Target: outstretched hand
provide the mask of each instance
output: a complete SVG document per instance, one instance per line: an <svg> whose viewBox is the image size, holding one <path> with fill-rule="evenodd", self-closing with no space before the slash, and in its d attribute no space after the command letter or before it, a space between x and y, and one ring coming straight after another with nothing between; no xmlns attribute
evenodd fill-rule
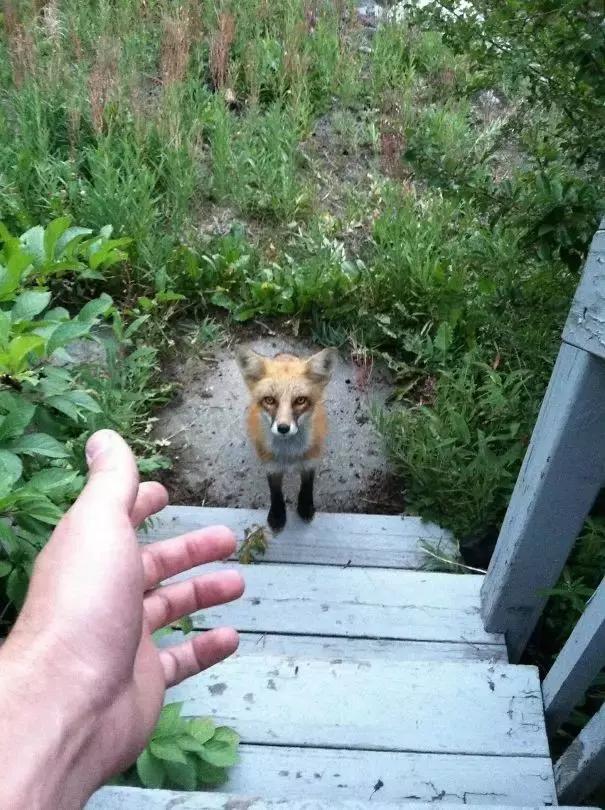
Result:
<svg viewBox="0 0 605 810"><path fill-rule="evenodd" d="M139 483L135 460L129 448L115 432L104 430L92 435L86 448L90 477L81 495L61 521L35 563L27 599L14 629L0 652L0 715L3 749L10 747L34 761L51 757L52 768L38 771L33 782L25 767L22 776L0 786L0 807L80 807L97 786L132 763L145 744L157 720L166 688L207 668L234 652L239 641L235 631L227 628L211 630L172 648L156 649L151 633L193 611L230 601L243 594L243 579L234 571L214 572L158 588L163 580L201 564L226 558L234 551L235 538L228 529L219 527L194 532L140 549L134 531L141 522L167 505L166 490L158 483ZM12 767L4 761L4 774Z"/></svg>

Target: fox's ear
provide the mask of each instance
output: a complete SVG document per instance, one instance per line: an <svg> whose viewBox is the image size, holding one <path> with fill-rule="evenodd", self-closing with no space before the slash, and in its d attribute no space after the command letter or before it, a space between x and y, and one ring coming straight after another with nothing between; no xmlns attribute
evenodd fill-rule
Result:
<svg viewBox="0 0 605 810"><path fill-rule="evenodd" d="M246 346L239 346L236 350L235 354L237 363L248 386L252 385L257 382L264 376L265 370L265 358Z"/></svg>
<svg viewBox="0 0 605 810"><path fill-rule="evenodd" d="M317 383L327 384L330 379L336 363L337 357L337 351L333 348L326 348L309 358L306 362L306 368L307 376Z"/></svg>

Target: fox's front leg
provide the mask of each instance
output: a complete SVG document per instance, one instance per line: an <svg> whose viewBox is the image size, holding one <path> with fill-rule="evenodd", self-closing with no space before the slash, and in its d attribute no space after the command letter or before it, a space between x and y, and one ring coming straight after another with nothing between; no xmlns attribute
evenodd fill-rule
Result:
<svg viewBox="0 0 605 810"><path fill-rule="evenodd" d="M282 489L283 477L283 473L272 473L268 475L268 480L271 498L268 516L268 523L271 529L277 532L281 530L285 526L286 520L286 507Z"/></svg>
<svg viewBox="0 0 605 810"><path fill-rule="evenodd" d="M297 508L298 514L303 520L308 522L313 519L315 512L313 497L313 492L315 472L312 468L301 473L301 484L299 492Z"/></svg>

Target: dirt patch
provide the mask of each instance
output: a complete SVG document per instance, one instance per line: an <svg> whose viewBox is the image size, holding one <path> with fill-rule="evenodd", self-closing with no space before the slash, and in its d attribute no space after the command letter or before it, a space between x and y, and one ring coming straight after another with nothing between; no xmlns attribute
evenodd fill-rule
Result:
<svg viewBox="0 0 605 810"><path fill-rule="evenodd" d="M354 112L337 108L321 117L317 122L309 138L301 143L301 150L306 159L308 172L316 189L315 202L316 210L321 216L339 224L340 228L339 236L353 252L358 252L371 231L372 211L371 199L380 168L376 147L370 136L373 112Z"/></svg>
<svg viewBox="0 0 605 810"><path fill-rule="evenodd" d="M158 437L169 440L175 467L165 478L173 503L250 508L265 508L268 504L268 490L264 472L247 439L244 423L248 394L234 359L232 348L220 348L210 357L191 356L174 362L168 372L180 384L181 394L160 413L155 433ZM352 359L341 357L327 391L327 402L330 424L326 453L318 470L315 505L322 511L347 512L398 513L403 511L402 487L385 460L380 439L372 426L371 407L383 405L393 388L385 370L356 364ZM318 348L303 340L277 336L248 341L258 351L269 356L283 350L304 356ZM298 482L293 478L285 483L285 491L291 504L296 495Z"/></svg>

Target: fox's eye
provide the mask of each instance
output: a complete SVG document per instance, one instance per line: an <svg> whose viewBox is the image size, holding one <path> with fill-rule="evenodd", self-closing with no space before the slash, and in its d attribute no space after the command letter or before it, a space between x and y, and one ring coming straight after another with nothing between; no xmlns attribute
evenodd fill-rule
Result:
<svg viewBox="0 0 605 810"><path fill-rule="evenodd" d="M308 398L304 396L300 396L295 399L294 404L296 406L302 406L307 404L308 402Z"/></svg>
<svg viewBox="0 0 605 810"><path fill-rule="evenodd" d="M273 406L277 403L276 402L275 398L271 396L267 396L263 398L263 404L267 406Z"/></svg>

